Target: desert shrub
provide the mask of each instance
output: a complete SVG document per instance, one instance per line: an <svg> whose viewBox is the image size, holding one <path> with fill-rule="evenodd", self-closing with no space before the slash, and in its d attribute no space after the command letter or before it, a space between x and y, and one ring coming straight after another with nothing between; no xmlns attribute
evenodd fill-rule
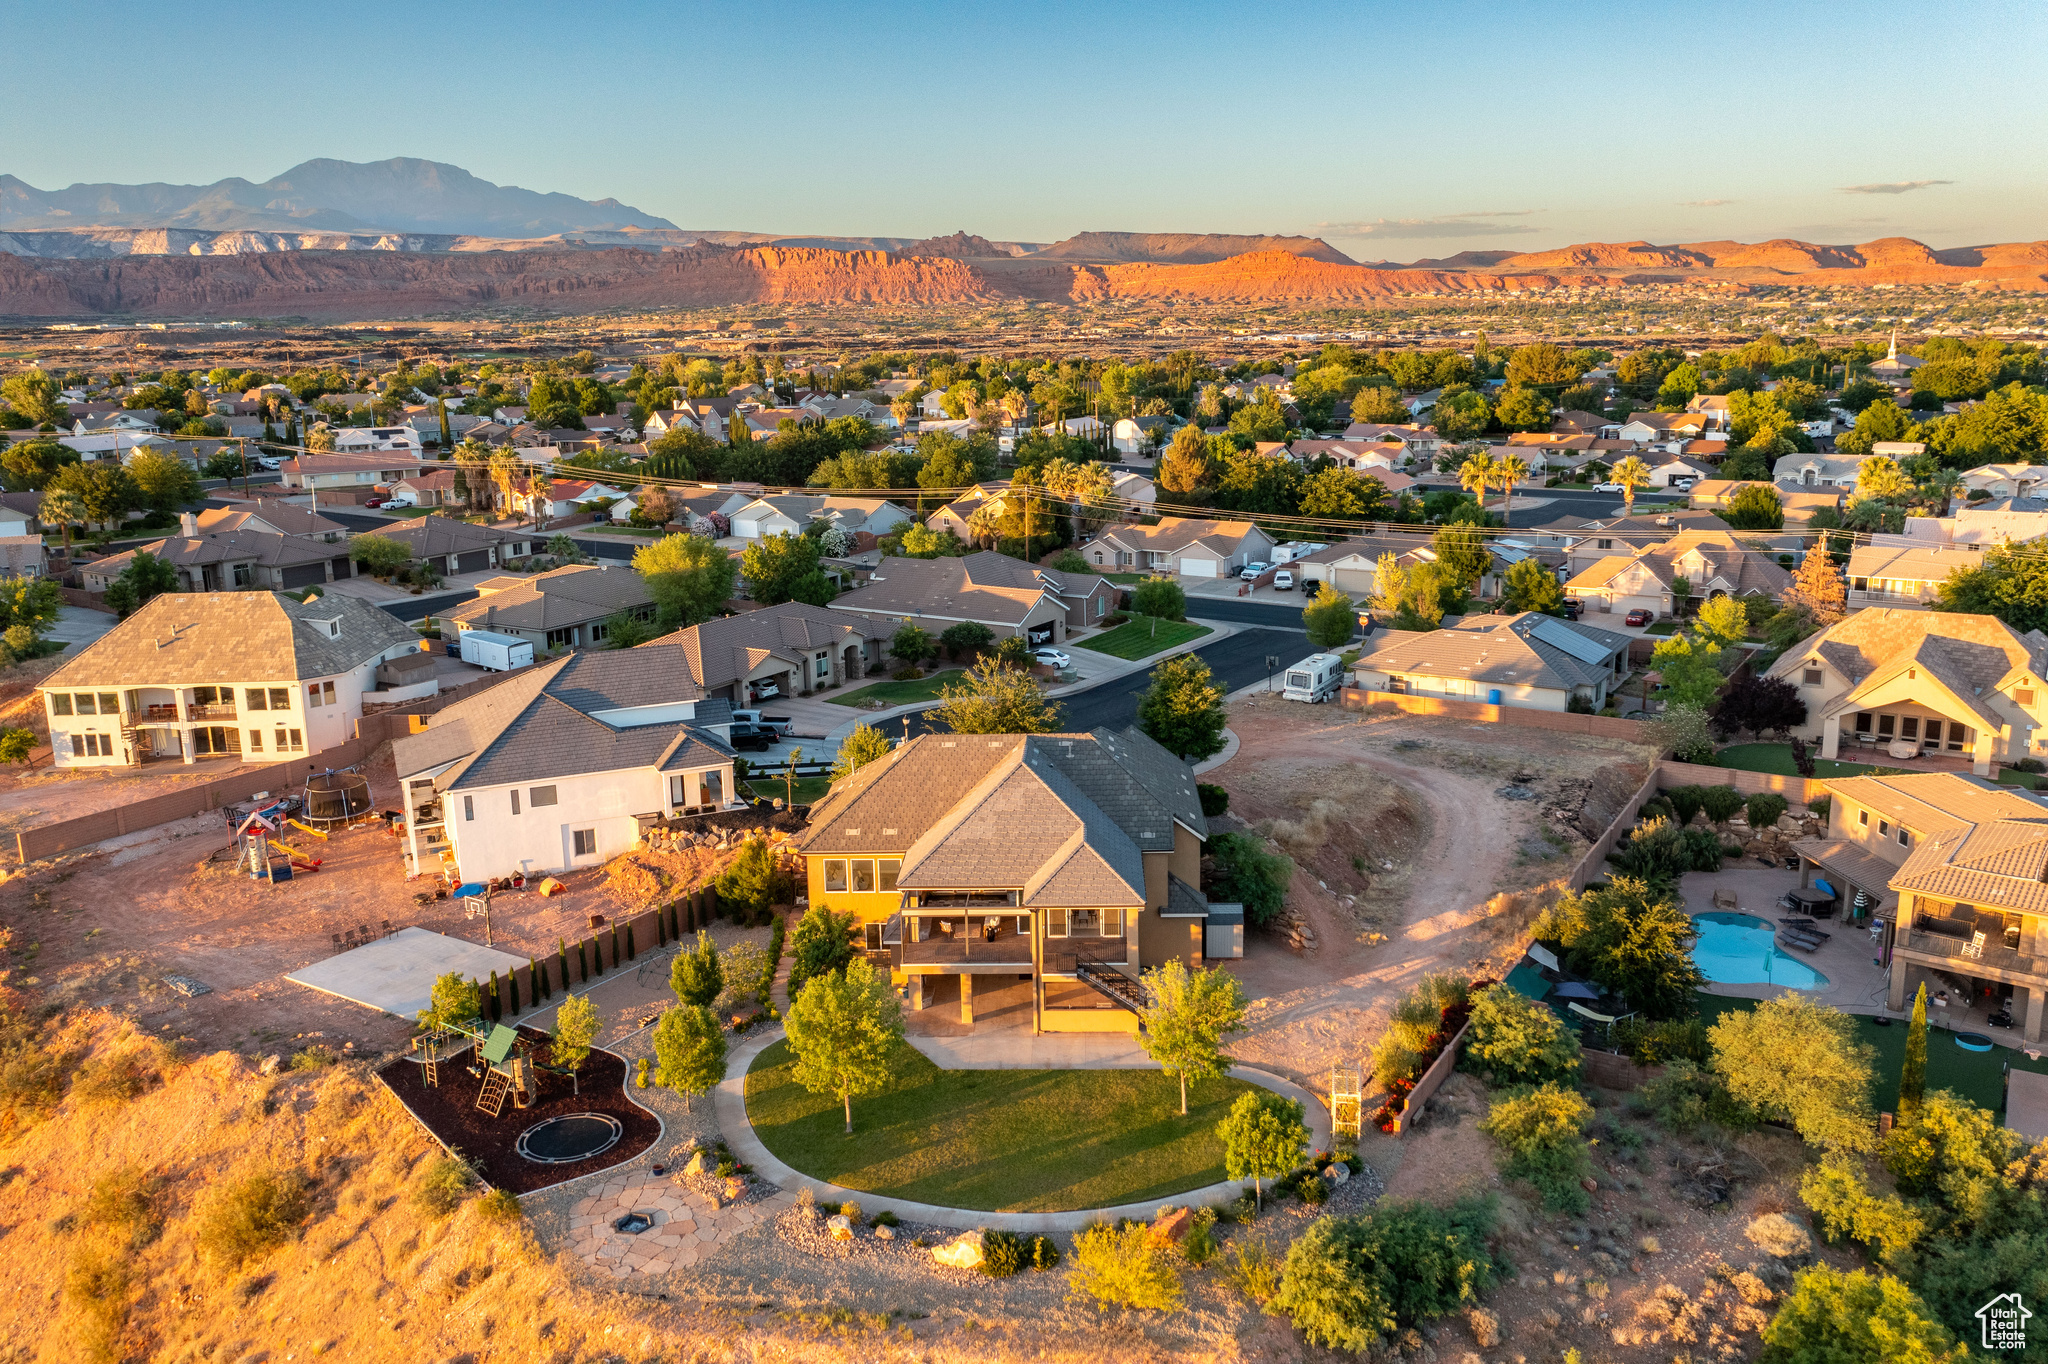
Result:
<svg viewBox="0 0 2048 1364"><path fill-rule="evenodd" d="M1480 992L1472 1002L1464 1058L1475 1069L1489 1071L1502 1083L1576 1082L1581 1069L1581 1047L1578 1039L1554 1012L1506 985L1497 985Z"/></svg>
<svg viewBox="0 0 2048 1364"><path fill-rule="evenodd" d="M1744 1231L1745 1237L1765 1253L1780 1259L1802 1257L1811 1253L1813 1246L1812 1238L1807 1231L1782 1213L1773 1212L1762 1215L1751 1221Z"/></svg>
<svg viewBox="0 0 2048 1364"><path fill-rule="evenodd" d="M717 875L714 887L721 902L738 922L748 921L765 923L772 906L790 903L794 893L792 877L774 850L764 838L750 838L741 844L737 858Z"/></svg>
<svg viewBox="0 0 2048 1364"><path fill-rule="evenodd" d="M296 1072L315 1071L338 1063L340 1056L323 1044L316 1044L294 1054L291 1059L290 1068Z"/></svg>
<svg viewBox="0 0 2048 1364"><path fill-rule="evenodd" d="M1614 1040L1623 1052L1638 1064L1649 1066L1661 1065L1674 1060L1685 1060L1703 1067L1711 1060L1711 1048L1705 1024L1698 1020L1651 1020L1633 1018L1614 1025Z"/></svg>
<svg viewBox="0 0 2048 1364"><path fill-rule="evenodd" d="M1630 1101L1634 1108L1668 1130L1682 1135L1692 1133L1709 1122L1736 1131L1755 1126L1757 1119L1753 1110L1733 1097L1720 1077L1691 1060L1674 1057L1665 1062L1665 1073L1640 1087Z"/></svg>
<svg viewBox="0 0 2048 1364"><path fill-rule="evenodd" d="M1209 818L1219 816L1227 811L1229 804L1229 793L1223 786L1206 783L1198 783L1197 787L1202 813Z"/></svg>
<svg viewBox="0 0 2048 1364"><path fill-rule="evenodd" d="M1702 807L1702 788L1696 785L1687 785L1664 793L1672 808L1679 824L1687 826Z"/></svg>
<svg viewBox="0 0 2048 1364"><path fill-rule="evenodd" d="M195 1238L201 1254L225 1269L235 1269L249 1259L292 1237L310 1211L307 1179L297 1170L256 1169L215 1185L202 1198L195 1214Z"/></svg>
<svg viewBox="0 0 2048 1364"><path fill-rule="evenodd" d="M1590 1149L1584 1135L1593 1118L1593 1109L1577 1091L1554 1084L1508 1090L1495 1099L1479 1127L1500 1145L1508 1156L1500 1168L1507 1177L1525 1179L1540 1192L1547 1207L1576 1214L1585 1212L1591 1201L1581 1182L1591 1173Z"/></svg>
<svg viewBox="0 0 2048 1364"><path fill-rule="evenodd" d="M1746 818L1751 827L1757 829L1773 826L1789 807L1789 803L1782 795L1766 792L1750 796L1745 803Z"/></svg>
<svg viewBox="0 0 2048 1364"><path fill-rule="evenodd" d="M1033 1269L1042 1271L1054 1269L1062 1258L1056 1245L1048 1236L1036 1235L1030 1239L1029 1248L1030 1265Z"/></svg>
<svg viewBox="0 0 2048 1364"><path fill-rule="evenodd" d="M432 1217L442 1217L454 1211L460 1204L475 1181L474 1173L467 1164L452 1157L442 1156L429 1164L413 1187L410 1197L413 1206Z"/></svg>
<svg viewBox="0 0 2048 1364"><path fill-rule="evenodd" d="M1267 1304L1280 1290L1281 1266L1268 1244L1262 1240L1248 1237L1232 1243L1230 1259L1224 1269L1225 1278L1251 1301L1261 1306Z"/></svg>
<svg viewBox="0 0 2048 1364"><path fill-rule="evenodd" d="M1072 1254L1074 1265L1069 1277L1069 1296L1091 1298L1104 1305L1168 1311L1179 1309L1183 1299L1179 1274L1160 1244L1141 1223L1115 1227L1099 1222L1077 1234Z"/></svg>
<svg viewBox="0 0 2048 1364"><path fill-rule="evenodd" d="M1215 865L1215 879L1210 891L1211 901L1243 903L1247 922L1256 927L1263 927L1278 917L1295 866L1285 855L1267 852L1259 836L1245 833L1226 833L1211 837L1207 846Z"/></svg>
<svg viewBox="0 0 2048 1364"><path fill-rule="evenodd" d="M986 1276L998 1278L1012 1276L1025 1266L1027 1247L1021 1238L1009 1231L997 1229L984 1231L982 1244L983 1256L980 1268Z"/></svg>
<svg viewBox="0 0 2048 1364"><path fill-rule="evenodd" d="M1702 804L1710 820L1718 823L1729 819L1745 802L1741 794L1731 786L1712 785L1700 788Z"/></svg>
<svg viewBox="0 0 2048 1364"><path fill-rule="evenodd" d="M885 1226L893 1228L900 1225L900 1220L894 1212L886 1209L877 1213L872 1220L874 1226L880 1227Z"/></svg>
<svg viewBox="0 0 2048 1364"><path fill-rule="evenodd" d="M1821 1263L1801 1272L1781 1308L1762 1333L1764 1364L1804 1364L1807 1360L1836 1364L1958 1364L1972 1353L1929 1315L1925 1304L1904 1281L1889 1275L1841 1271Z"/></svg>
<svg viewBox="0 0 2048 1364"><path fill-rule="evenodd" d="M61 1098L70 1061L47 1043L36 1023L19 1010L0 1008L0 1103L17 1114L42 1114L55 1107Z"/></svg>
<svg viewBox="0 0 2048 1364"><path fill-rule="evenodd" d="M1717 837L1708 830L1684 827L1671 819L1651 818L1637 827L1624 843L1611 853L1608 860L1618 872L1657 885L1673 884L1688 871L1719 871L1723 854Z"/></svg>
<svg viewBox="0 0 2048 1364"><path fill-rule="evenodd" d="M83 1357L97 1361L113 1361L123 1358L122 1337L130 1306L131 1280L129 1255L104 1240L89 1240L73 1248L65 1273L64 1295L80 1318L77 1342Z"/></svg>
<svg viewBox="0 0 2048 1364"><path fill-rule="evenodd" d="M523 1215L523 1210L518 1196L508 1189L498 1188L484 1195L478 1202L478 1214L486 1220L496 1222L509 1222L519 1220Z"/></svg>
<svg viewBox="0 0 2048 1364"><path fill-rule="evenodd" d="M92 1185L83 1210L85 1220L93 1226L122 1231L133 1248L152 1242L163 1227L162 1205L163 1180L140 1167L120 1167L99 1176Z"/></svg>
<svg viewBox="0 0 2048 1364"><path fill-rule="evenodd" d="M1469 981L1447 973L1425 976L1418 986L1394 1005L1387 1030L1378 1041L1372 1055L1372 1070L1375 1081L1390 1088L1411 1083L1422 1073L1456 1028L1446 1026L1446 1011L1462 1011L1470 999Z"/></svg>
<svg viewBox="0 0 2048 1364"><path fill-rule="evenodd" d="M1289 1248L1271 1310L1287 1315L1313 1344L1361 1353L1378 1344L1385 1335L1455 1312L1492 1286L1498 1268L1486 1244L1493 1224L1489 1205L1466 1199L1445 1208L1414 1202L1384 1202L1365 1215L1319 1217Z"/></svg>

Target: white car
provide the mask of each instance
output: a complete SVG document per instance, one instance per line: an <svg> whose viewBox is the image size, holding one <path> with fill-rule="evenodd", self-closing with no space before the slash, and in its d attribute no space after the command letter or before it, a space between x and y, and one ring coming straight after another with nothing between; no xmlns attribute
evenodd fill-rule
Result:
<svg viewBox="0 0 2048 1364"><path fill-rule="evenodd" d="M1058 668L1070 667L1070 655L1051 647L1042 647L1032 651L1036 664Z"/></svg>
<svg viewBox="0 0 2048 1364"><path fill-rule="evenodd" d="M1275 573L1272 586L1275 590L1290 591L1295 588L1295 579L1291 570L1281 569Z"/></svg>
<svg viewBox="0 0 2048 1364"><path fill-rule="evenodd" d="M1604 493L1618 494L1623 492L1623 486L1617 483L1603 483L1594 486L1593 491Z"/></svg>
<svg viewBox="0 0 2048 1364"><path fill-rule="evenodd" d="M1271 565L1263 561L1257 561L1246 565L1241 571L1240 576L1241 580L1253 580L1264 574Z"/></svg>
<svg viewBox="0 0 2048 1364"><path fill-rule="evenodd" d="M781 693L778 684L774 682L760 682L753 687L753 693L755 701L764 701L779 697Z"/></svg>

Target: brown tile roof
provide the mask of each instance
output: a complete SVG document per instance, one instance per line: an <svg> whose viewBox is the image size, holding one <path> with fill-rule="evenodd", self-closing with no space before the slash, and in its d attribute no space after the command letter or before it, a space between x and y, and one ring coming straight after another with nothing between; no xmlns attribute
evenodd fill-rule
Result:
<svg viewBox="0 0 2048 1364"><path fill-rule="evenodd" d="M1234 553L1244 538L1257 528L1251 521L1218 521L1194 518L1165 517L1155 526L1121 525L1105 530L1099 538L1116 544L1123 549L1167 553L1184 549L1199 543L1227 555Z"/></svg>
<svg viewBox="0 0 2048 1364"><path fill-rule="evenodd" d="M276 592L167 593L154 598L46 679L43 689L206 684L329 677L351 670L401 645L416 649L419 637L407 626L366 600L333 592L304 604ZM338 619L338 635L330 636L324 622Z"/></svg>
<svg viewBox="0 0 2048 1364"><path fill-rule="evenodd" d="M1914 847L1889 884L1893 890L2034 913L2048 912L2048 806L2032 796L1957 772L1893 776L1870 776L1831 781L1829 787L1844 797L1888 814L1915 834Z"/></svg>
<svg viewBox="0 0 2048 1364"><path fill-rule="evenodd" d="M1044 595L1068 595L1085 589L1068 580L1095 581L1080 575L1063 575L993 552L984 551L966 556L929 559L883 558L866 587L833 601L830 610L1016 625L1025 619Z"/></svg>
<svg viewBox="0 0 2048 1364"><path fill-rule="evenodd" d="M653 600L642 575L627 567L567 566L518 581L518 585L450 608L443 615L476 628L500 627L533 630L558 629L606 618L620 611L651 605Z"/></svg>
<svg viewBox="0 0 2048 1364"><path fill-rule="evenodd" d="M791 602L718 618L674 632L638 647L675 646L690 660L691 670L704 686L713 689L746 677L764 658L776 655L802 660L819 650L844 648L847 643L889 634L860 617L801 603Z"/></svg>

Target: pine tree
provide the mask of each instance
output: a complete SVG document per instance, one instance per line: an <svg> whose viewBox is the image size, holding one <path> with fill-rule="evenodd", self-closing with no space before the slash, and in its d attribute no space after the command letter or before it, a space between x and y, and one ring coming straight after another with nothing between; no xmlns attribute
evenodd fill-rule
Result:
<svg viewBox="0 0 2048 1364"><path fill-rule="evenodd" d="M729 448L737 450L750 446L753 442L752 433L742 413L736 408L727 416Z"/></svg>
<svg viewBox="0 0 2048 1364"><path fill-rule="evenodd" d="M438 399L441 450L438 458L449 459L452 453L452 439L449 419L445 397Z"/></svg>
<svg viewBox="0 0 2048 1364"><path fill-rule="evenodd" d="M515 1018L521 1010L521 994L519 980L515 970L507 973L507 981L509 1000L509 1015Z"/></svg>
<svg viewBox="0 0 2048 1364"><path fill-rule="evenodd" d="M625 960L632 961L636 955L633 925L629 922L626 927L625 938Z"/></svg>
<svg viewBox="0 0 2048 1364"><path fill-rule="evenodd" d="M491 973L488 988L488 1003L489 1017L494 1024L501 1018L503 1000L501 996L499 978L497 972L494 968Z"/></svg>
<svg viewBox="0 0 2048 1364"><path fill-rule="evenodd" d="M1785 595L1786 604L1809 612L1817 625L1825 628L1841 620L1845 614L1846 587L1826 547L1826 537L1822 537L1807 553Z"/></svg>
<svg viewBox="0 0 2048 1364"><path fill-rule="evenodd" d="M615 969L620 962L620 942L618 924L615 922L610 925L610 945L609 960Z"/></svg>
<svg viewBox="0 0 2048 1364"><path fill-rule="evenodd" d="M1927 1057L1927 990L1924 981L1917 991L1912 1012L1901 1075L1899 1099L1899 1119L1909 1121L1917 1115L1922 1105L1924 1097Z"/></svg>

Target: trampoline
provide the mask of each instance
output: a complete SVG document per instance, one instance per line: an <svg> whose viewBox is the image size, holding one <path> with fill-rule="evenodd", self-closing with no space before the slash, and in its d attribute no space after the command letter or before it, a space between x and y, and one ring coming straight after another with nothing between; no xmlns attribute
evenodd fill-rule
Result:
<svg viewBox="0 0 2048 1364"><path fill-rule="evenodd" d="M352 771L332 771L310 777L306 783L302 819L306 823L329 827L361 817L371 811L372 803L367 777Z"/></svg>
<svg viewBox="0 0 2048 1364"><path fill-rule="evenodd" d="M1955 1043L1961 1049L1973 1052L1989 1052L1994 1045L1992 1039L1983 1034L1971 1032L1960 1032L1953 1035Z"/></svg>
<svg viewBox="0 0 2048 1364"><path fill-rule="evenodd" d="M623 1124L616 1118L604 1113L585 1112L549 1118L521 1133L516 1144L517 1153L525 1160L545 1165L572 1164L597 1156L616 1144L624 1133Z"/></svg>

